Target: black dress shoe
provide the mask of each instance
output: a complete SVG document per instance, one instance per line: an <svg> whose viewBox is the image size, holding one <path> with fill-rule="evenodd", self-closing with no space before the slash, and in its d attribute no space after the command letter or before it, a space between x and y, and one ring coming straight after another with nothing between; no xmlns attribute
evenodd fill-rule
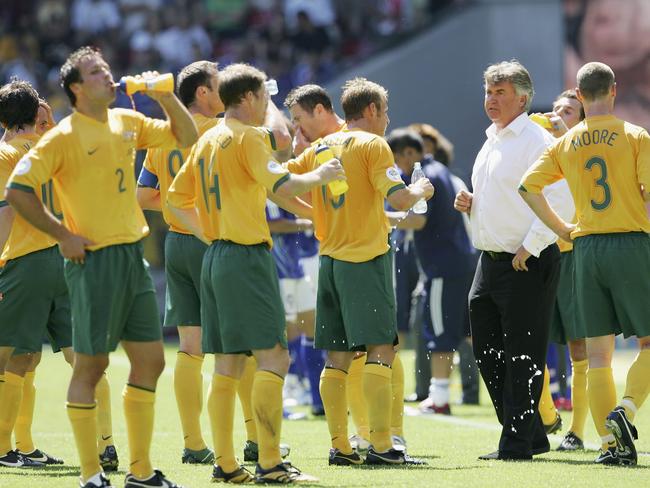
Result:
<svg viewBox="0 0 650 488"><path fill-rule="evenodd" d="M478 457L479 460L494 460L517 461L532 460L532 455L519 454L495 451Z"/></svg>
<svg viewBox="0 0 650 488"><path fill-rule="evenodd" d="M550 445L547 441L546 443L532 448L532 455L538 455L550 452Z"/></svg>

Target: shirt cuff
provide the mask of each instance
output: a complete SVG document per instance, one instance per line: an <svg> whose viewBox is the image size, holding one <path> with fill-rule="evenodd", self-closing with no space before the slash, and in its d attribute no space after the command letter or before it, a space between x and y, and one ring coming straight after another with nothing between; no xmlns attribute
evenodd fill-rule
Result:
<svg viewBox="0 0 650 488"><path fill-rule="evenodd" d="M540 235L535 232L529 232L523 241L522 245L529 253L535 257L539 257L540 253L553 242L547 242L547 239Z"/></svg>

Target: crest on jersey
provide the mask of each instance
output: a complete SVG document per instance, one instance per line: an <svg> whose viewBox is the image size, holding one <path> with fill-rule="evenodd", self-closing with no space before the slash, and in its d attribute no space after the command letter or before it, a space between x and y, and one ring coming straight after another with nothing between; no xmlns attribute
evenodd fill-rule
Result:
<svg viewBox="0 0 650 488"><path fill-rule="evenodd" d="M386 175L391 181L398 182L402 182L402 179L400 175L398 170L394 167L393 167L386 169Z"/></svg>
<svg viewBox="0 0 650 488"><path fill-rule="evenodd" d="M16 175L24 175L28 173L31 169L32 165L32 163L30 159L26 157L23 157L18 163L14 171Z"/></svg>
<svg viewBox="0 0 650 488"><path fill-rule="evenodd" d="M282 165L277 162L273 160L269 160L267 164L267 168L271 173L276 174L281 174L286 172Z"/></svg>

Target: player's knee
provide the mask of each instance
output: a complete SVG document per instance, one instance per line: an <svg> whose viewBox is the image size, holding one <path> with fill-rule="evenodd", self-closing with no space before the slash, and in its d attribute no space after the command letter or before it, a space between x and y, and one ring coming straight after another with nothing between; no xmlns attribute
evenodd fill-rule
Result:
<svg viewBox="0 0 650 488"><path fill-rule="evenodd" d="M7 371L22 377L29 371L32 364L34 353L29 353L27 354L22 354L11 357L6 366L5 369Z"/></svg>

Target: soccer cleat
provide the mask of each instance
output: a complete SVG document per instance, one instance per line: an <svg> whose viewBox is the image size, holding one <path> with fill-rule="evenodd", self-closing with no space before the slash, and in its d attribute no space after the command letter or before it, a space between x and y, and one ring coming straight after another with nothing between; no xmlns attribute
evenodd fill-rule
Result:
<svg viewBox="0 0 650 488"><path fill-rule="evenodd" d="M33 461L42 463L46 465L59 465L64 464L64 461L61 459L53 457L42 451L38 449L34 449L31 453L26 453L18 451L18 453L24 457L32 460Z"/></svg>
<svg viewBox="0 0 650 488"><path fill-rule="evenodd" d="M406 452L407 446L406 440L402 437L397 435L392 435L391 438L393 446L393 449L400 451Z"/></svg>
<svg viewBox="0 0 650 488"><path fill-rule="evenodd" d="M247 440L244 447L244 462L258 462L258 444L252 441ZM290 445L282 443L279 446L280 454L283 459L287 457L290 453Z"/></svg>
<svg viewBox="0 0 650 488"><path fill-rule="evenodd" d="M113 488L108 478L107 479L102 471L88 480L85 484L80 480L79 484L80 488Z"/></svg>
<svg viewBox="0 0 650 488"><path fill-rule="evenodd" d="M443 405L435 405L431 398L427 398L421 402L418 407L420 411L424 414L430 414L451 415L450 405L447 402Z"/></svg>
<svg viewBox="0 0 650 488"><path fill-rule="evenodd" d="M582 440L573 432L569 431L565 436L558 447L556 451L571 451L584 450L584 444Z"/></svg>
<svg viewBox="0 0 650 488"><path fill-rule="evenodd" d="M8 467L23 468L38 468L46 466L41 462L31 460L30 458L25 457L16 451L13 450L0 457L0 466Z"/></svg>
<svg viewBox="0 0 650 488"><path fill-rule="evenodd" d="M607 417L605 424L606 428L613 434L616 440L617 448L617 455L622 465L637 465L637 452L634 444L634 440L638 439L638 435L636 427L629 421L623 407L617 406Z"/></svg>
<svg viewBox="0 0 650 488"><path fill-rule="evenodd" d="M621 465L620 460L618 457L616 447L611 447L605 450L600 449L598 457L593 461L597 464L608 465Z"/></svg>
<svg viewBox="0 0 650 488"><path fill-rule="evenodd" d="M361 453L366 453L371 446L370 442L359 435L355 434L349 437L349 441L353 449Z"/></svg>
<svg viewBox="0 0 650 488"><path fill-rule="evenodd" d="M214 464L214 452L207 447L201 450L191 450L187 448L183 448L182 461L183 464Z"/></svg>
<svg viewBox="0 0 650 488"><path fill-rule="evenodd" d="M262 469L259 463L256 467L255 483L260 484L285 484L297 482L317 482L318 479L310 475L303 473L297 468L293 466L288 462L284 462L276 466L267 470Z"/></svg>
<svg viewBox="0 0 650 488"><path fill-rule="evenodd" d="M426 465L426 462L417 458L413 458L404 452L392 448L385 452L378 452L371 446L368 451L365 461L365 465Z"/></svg>
<svg viewBox="0 0 650 488"><path fill-rule="evenodd" d="M236 483L238 484L243 483L248 483L253 481L253 474L245 468L246 467L241 466L233 472L227 473L219 466L215 465L213 469L212 480L213 482Z"/></svg>
<svg viewBox="0 0 650 488"><path fill-rule="evenodd" d="M559 414L560 413L556 413L556 417L554 421L550 424L546 425L545 423L544 425L544 429L546 434L549 435L554 433L560 430L562 426L562 420Z"/></svg>
<svg viewBox="0 0 650 488"><path fill-rule="evenodd" d="M329 452L329 457L328 464L331 465L343 466L360 465L364 463L363 459L356 450L349 454L342 453L339 449L331 448Z"/></svg>
<svg viewBox="0 0 650 488"><path fill-rule="evenodd" d="M165 478L164 474L159 470L154 470L154 474L145 480L138 479L132 474L128 474L126 475L124 488L148 488L152 487L159 488L184 488L180 485L178 485L171 481Z"/></svg>
<svg viewBox="0 0 650 488"><path fill-rule="evenodd" d="M102 468L105 472L117 471L119 465L119 461L116 450L115 446L110 445L105 448L103 453L99 455L100 464Z"/></svg>

